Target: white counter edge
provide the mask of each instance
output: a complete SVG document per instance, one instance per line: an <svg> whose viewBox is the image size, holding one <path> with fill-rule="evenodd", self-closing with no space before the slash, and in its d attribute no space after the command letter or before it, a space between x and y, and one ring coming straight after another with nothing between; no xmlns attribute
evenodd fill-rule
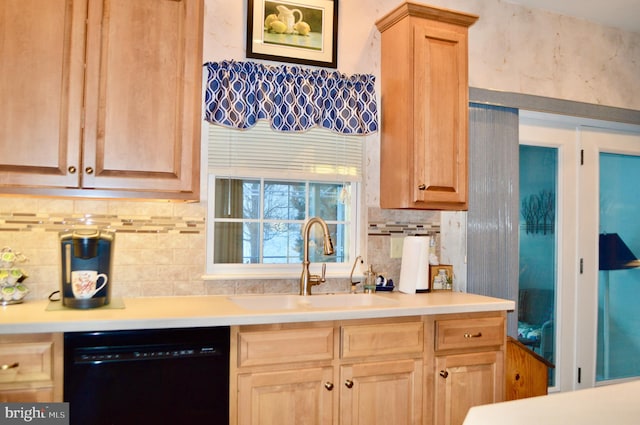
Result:
<svg viewBox="0 0 640 425"><path fill-rule="evenodd" d="M46 311L48 301L37 301L0 308L0 334L114 330L222 326L360 319L500 311L509 311L515 309L515 302L472 294L454 293L440 293L412 295L394 293L380 295L397 300L396 304L389 306L300 310L276 310L254 311L242 309L229 300L228 296L157 297L124 299L125 309L103 309Z"/></svg>

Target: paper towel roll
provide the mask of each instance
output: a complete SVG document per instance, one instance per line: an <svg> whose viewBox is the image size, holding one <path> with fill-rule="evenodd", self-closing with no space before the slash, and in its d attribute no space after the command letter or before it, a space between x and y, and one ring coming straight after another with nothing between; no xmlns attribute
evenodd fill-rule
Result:
<svg viewBox="0 0 640 425"><path fill-rule="evenodd" d="M418 290L424 290L429 289L429 264L428 260L429 254L429 245L430 237L426 236L407 236L403 242L403 249L401 263L401 269L399 285L399 291L405 293L414 293Z"/></svg>

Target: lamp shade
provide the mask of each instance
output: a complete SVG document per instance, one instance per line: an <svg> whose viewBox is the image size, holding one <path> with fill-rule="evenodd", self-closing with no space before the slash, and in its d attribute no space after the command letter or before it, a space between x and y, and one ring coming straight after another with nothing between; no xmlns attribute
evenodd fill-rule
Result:
<svg viewBox="0 0 640 425"><path fill-rule="evenodd" d="M599 270L619 270L640 267L640 262L620 237L617 233L608 234L604 233L599 235Z"/></svg>

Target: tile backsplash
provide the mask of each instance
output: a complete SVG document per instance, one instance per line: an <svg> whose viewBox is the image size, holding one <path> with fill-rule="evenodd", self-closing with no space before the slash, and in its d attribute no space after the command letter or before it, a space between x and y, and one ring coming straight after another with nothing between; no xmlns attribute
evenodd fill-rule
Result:
<svg viewBox="0 0 640 425"><path fill-rule="evenodd" d="M0 247L7 246L24 254L29 260L21 266L29 276L24 283L31 291L27 299L43 299L60 287L60 252L58 236L59 232L81 227L91 227L108 228L116 231L116 237L113 268L113 296L143 296L188 295L208 293L202 277L205 258L205 206L198 203L135 202L123 201L22 198L0 198Z"/></svg>
<svg viewBox="0 0 640 425"><path fill-rule="evenodd" d="M44 299L60 287L60 252L58 236L59 232L86 226L108 228L116 232L111 295L132 297L184 295L262 293L297 293L299 279L263 280L204 280L206 245L206 203L138 202L134 201L6 197L0 203L0 248L9 247L24 254L29 260L21 266L30 277L24 282L31 292L26 299ZM389 237L415 234L439 234L439 213L415 214L383 210L369 207L367 237L367 263L374 264L376 270L395 280L399 277L400 259L390 258ZM332 279L314 290L318 292L347 292L350 287L349 278Z"/></svg>

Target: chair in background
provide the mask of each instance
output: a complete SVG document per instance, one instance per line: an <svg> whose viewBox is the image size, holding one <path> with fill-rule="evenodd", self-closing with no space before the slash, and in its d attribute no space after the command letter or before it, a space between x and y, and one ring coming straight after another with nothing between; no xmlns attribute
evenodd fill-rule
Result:
<svg viewBox="0 0 640 425"><path fill-rule="evenodd" d="M526 346L551 363L555 363L554 356L554 291L547 289L529 288L519 290L518 317L518 341Z"/></svg>

